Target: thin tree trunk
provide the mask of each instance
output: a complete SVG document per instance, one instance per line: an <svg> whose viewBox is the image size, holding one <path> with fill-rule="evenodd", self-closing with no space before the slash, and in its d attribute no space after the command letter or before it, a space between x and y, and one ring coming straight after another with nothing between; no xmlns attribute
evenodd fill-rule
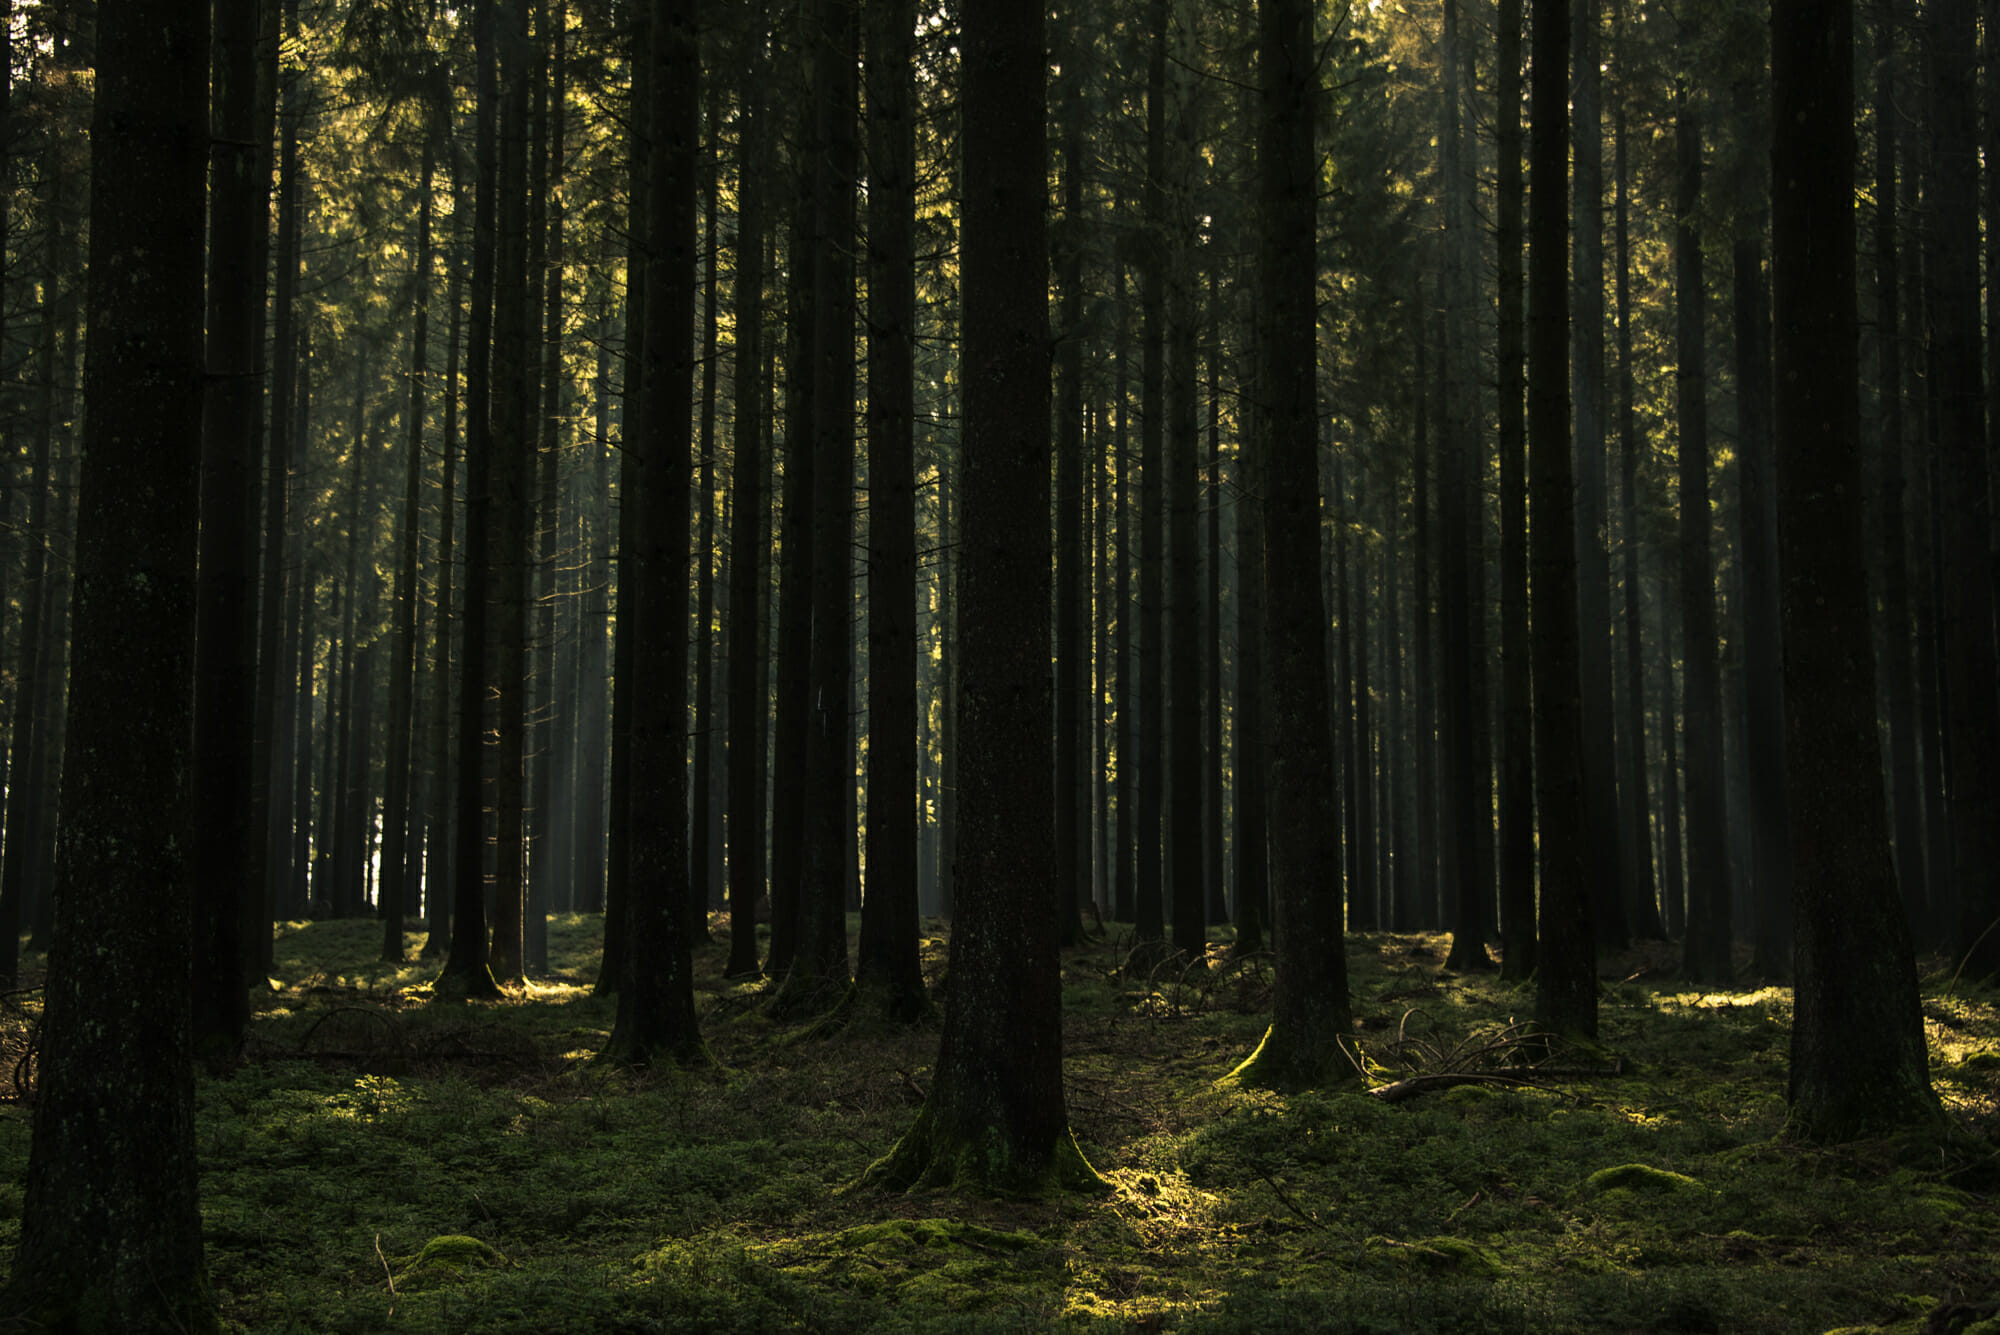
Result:
<svg viewBox="0 0 2000 1335"><path fill-rule="evenodd" d="M734 502L731 541L728 654L727 818L730 950L723 974L730 979L750 979L759 975L755 909L764 892L765 853L762 729L769 707L762 616L770 500L759 403L763 356L765 201L761 156L766 140L762 61L751 42L752 55L744 77L744 109L739 141L736 266L733 289L735 344L733 368L732 475Z"/></svg>
<svg viewBox="0 0 2000 1335"><path fill-rule="evenodd" d="M1599 113L1601 77L1599 0L1577 0L1575 10L1573 119L1574 181L1572 372L1574 395L1575 470L1579 481L1574 531L1578 554L1578 611L1582 738L1580 756L1587 884L1592 898L1592 921L1600 947L1621 950L1630 940L1621 862L1613 714L1610 574L1606 540L1608 517L1605 390L1602 137Z"/></svg>
<svg viewBox="0 0 2000 1335"><path fill-rule="evenodd" d="M914 253L915 165L915 94L911 66L914 0L874 0L865 12L871 179L868 202L868 272L869 610L867 895L863 902L857 980L882 990L884 1007L895 1019L914 1019L923 1012L925 996L918 946L918 809L914 358L917 310Z"/></svg>
<svg viewBox="0 0 2000 1335"><path fill-rule="evenodd" d="M1569 0L1533 0L1528 301L1528 396L1530 543L1540 888L1536 1023L1559 1033L1594 1036L1597 1028L1595 940L1586 870L1580 759L1582 741L1573 506L1574 484L1566 394L1568 321L1564 235L1564 185L1570 62Z"/></svg>
<svg viewBox="0 0 2000 1335"><path fill-rule="evenodd" d="M1497 164L1498 429L1500 526L1501 711L1498 878L1501 909L1503 980L1521 982L1534 974L1536 948L1532 675L1529 650L1527 509L1522 248L1522 132L1520 116L1523 24L1522 0L1502 0L1498 11L1497 98L1498 125Z"/></svg>
<svg viewBox="0 0 2000 1335"><path fill-rule="evenodd" d="M427 138L419 189L418 239L412 283L414 307L403 499L397 534L398 556L391 642L389 720L380 911L383 921L383 959L400 965L404 958L405 870L409 854L409 835L417 814L410 799L414 735L412 719L418 649L417 616L423 463L423 430L427 368L431 242L432 145Z"/></svg>
<svg viewBox="0 0 2000 1335"><path fill-rule="evenodd" d="M1732 978L1730 872L1727 858L1722 719L1709 495L1706 357L1706 294L1699 218L1702 170L1701 134L1691 89L1684 82L1676 89L1676 304L1678 457L1680 494L1680 588L1685 658L1686 794L1688 876L1688 929L1682 966L1692 980L1720 983ZM1683 50L1693 53L1692 22L1683 19Z"/></svg>

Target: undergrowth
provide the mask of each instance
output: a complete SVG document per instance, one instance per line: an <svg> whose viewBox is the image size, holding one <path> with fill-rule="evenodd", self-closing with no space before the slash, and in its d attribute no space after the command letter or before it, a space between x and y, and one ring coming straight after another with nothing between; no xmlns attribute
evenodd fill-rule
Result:
<svg viewBox="0 0 2000 1335"><path fill-rule="evenodd" d="M907 1126L928 1083L938 1032L857 1014L831 1035L773 1023L756 984L723 983L727 923L696 958L706 1036L718 1073L628 1075L590 1063L611 1029L613 1001L591 997L599 924L572 916L552 921L552 971L496 1005L430 1003L431 966L378 964L375 922L290 923L280 929L274 985L261 993L244 1068L197 1085L208 1264L230 1328L247 1331L718 1332L1032 1331L1060 1327L1224 1331L1819 1332L1847 1326L1909 1332L1989 1330L2000 1295L2000 995L1938 978L1924 1005L1935 1079L1953 1124L1946 1137L1813 1149L1784 1136L1788 990L1693 991L1673 980L1658 949L1607 962L1600 1047L1549 1051L1516 1027L1533 995L1494 977L1444 973L1442 937L1364 933L1349 940L1360 1086L1288 1097L1216 1087L1262 1033L1269 1000L1269 962L1216 951L1202 965L1123 970L1124 942L1104 938L1065 955L1066 1066L1072 1121L1087 1157L1117 1185L1108 1198L998 1201L860 1192L852 1184ZM10 1255L18 1229L31 1091L0 1102L0 1247ZM0 1012L0 1052L19 1053L35 1007L32 993ZM927 922L926 972L942 971L943 926Z"/></svg>

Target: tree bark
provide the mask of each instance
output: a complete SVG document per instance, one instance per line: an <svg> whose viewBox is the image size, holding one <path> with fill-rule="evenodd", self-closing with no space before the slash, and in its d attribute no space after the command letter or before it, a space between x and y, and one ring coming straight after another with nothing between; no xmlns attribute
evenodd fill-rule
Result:
<svg viewBox="0 0 2000 1335"><path fill-rule="evenodd" d="M1582 739L1574 529L1574 484L1566 394L1568 318L1564 245L1570 33L1568 0L1533 0L1528 302L1529 539L1540 891L1535 1020L1554 1032L1594 1038L1597 1026L1595 943L1585 859L1580 760Z"/></svg>
<svg viewBox="0 0 2000 1335"><path fill-rule="evenodd" d="M1959 910L1951 945L1969 979L2000 976L2000 769L2000 694L1996 689L1990 483L1981 350L1974 69L1976 30L1971 0L1940 0L1927 8L1931 74L1931 174L1924 191L1932 228L1925 266L1936 419L1937 563L1944 575L1936 608L1945 733L1953 896Z"/></svg>
<svg viewBox="0 0 2000 1335"><path fill-rule="evenodd" d="M1863 517L1855 279L1852 0L1777 0L1773 7L1773 248L1776 307L1776 510L1784 586L1785 746L1794 799L1789 806L1797 935L1794 1021L1788 1094L1794 1126L1814 1139L1844 1140L1906 1127L1941 1125L1941 1111L1931 1088L1916 969L1894 881L1876 724L1874 670L1868 644L1868 593L1863 548L1853 540Z"/></svg>
<svg viewBox="0 0 2000 1335"><path fill-rule="evenodd" d="M1691 89L1695 60L1692 21L1684 19L1680 36L1686 69L1676 89L1676 306L1678 457L1680 496L1680 592L1685 671L1684 683L1688 910L1683 969L1692 980L1722 984L1733 976L1730 871L1727 858L1721 694L1711 533L1706 361L1706 293L1699 218L1702 172L1701 133Z"/></svg>
<svg viewBox="0 0 2000 1335"><path fill-rule="evenodd" d="M28 1325L135 1332L215 1331L219 1325L203 1259L197 1185L188 950L191 927L192 743L203 354L203 252L210 6L197 0L133 0L98 14L87 306L86 398L72 664L50 964L46 985L31 1145L7 1310Z"/></svg>
<svg viewBox="0 0 2000 1335"><path fill-rule="evenodd" d="M965 365L978 370L964 381L963 708L964 794L957 909L949 964L951 980L935 1076L918 1119L892 1152L869 1170L869 1179L889 1186L1034 1193L1053 1187L1104 1190L1105 1184L1083 1158L1068 1128L1062 1078L1062 1032L1049 744L1053 719L1047 648L1051 629L1050 458L1043 15L1040 9L999 0L966 0L962 12L965 194L961 248Z"/></svg>
<svg viewBox="0 0 2000 1335"><path fill-rule="evenodd" d="M1532 675L1529 652L1527 511L1522 248L1522 131L1520 118L1523 14L1521 0L1501 0L1498 17L1497 98L1498 123L1496 209L1499 417L1501 735L1500 739L1498 875L1502 934L1502 979L1524 981L1536 970Z"/></svg>
<svg viewBox="0 0 2000 1335"><path fill-rule="evenodd" d="M854 443L854 212L858 156L854 62L858 0L816 0L813 85L820 151L814 158L810 351L804 370L812 379L811 446L813 454L811 503L809 681L796 949L775 1000L781 1013L822 1012L842 1000L850 983L846 930L848 799L853 777L850 763L851 617Z"/></svg>
<svg viewBox="0 0 2000 1335"><path fill-rule="evenodd" d="M867 893L863 903L857 965L858 981L881 992L881 1003L892 1017L909 1021L924 1012L925 996L918 946L917 865L918 861L915 441L914 358L917 306L914 251L915 167L915 100L911 64L914 0L871 0L865 15L871 176L868 204L868 268L869 612Z"/></svg>
<svg viewBox="0 0 2000 1335"><path fill-rule="evenodd" d="M709 1061L695 1018L686 906L689 891L686 837L687 758L686 675L690 431L693 388L698 130L700 121L697 0L666 0L654 9L650 32L652 154L647 217L650 230L646 279L642 434L626 443L638 484L626 500L636 511L635 542L626 548L622 584L631 595L628 620L621 605L621 636L631 636L633 671L649 685L632 696L626 928L616 1015L603 1057L617 1065L641 1067L660 1061L702 1066Z"/></svg>
<svg viewBox="0 0 2000 1335"><path fill-rule="evenodd" d="M384 793L384 834L380 907L383 924L383 960L403 963L406 872L411 829L417 814L411 801L414 734L412 719L418 650L417 615L423 461L423 447L431 259L431 209L432 145L427 139L419 188L418 237L412 283L414 311L403 496L397 535L398 553L391 650L387 772Z"/></svg>
<svg viewBox="0 0 2000 1335"><path fill-rule="evenodd" d="M473 213L473 249L466 385L466 550L455 779L457 789L451 946L435 990L446 996L497 997L500 991L489 962L485 886L486 716L489 670L488 628L491 613L494 444L491 421L493 299L495 287L496 129L498 98L493 9L502 0L475 0L473 23L477 64L475 148L477 183Z"/></svg>
<svg viewBox="0 0 2000 1335"><path fill-rule="evenodd" d="M1258 390L1264 454L1257 476L1266 529L1264 661L1269 680L1270 866L1276 948L1272 1022L1259 1047L1231 1076L1242 1083L1283 1087L1334 1085L1352 1080L1354 1069L1342 1044L1352 1030L1346 976L1333 739L1328 707L1320 553L1315 379L1316 351L1316 50L1311 7L1302 0L1266 0L1258 6L1261 83Z"/></svg>

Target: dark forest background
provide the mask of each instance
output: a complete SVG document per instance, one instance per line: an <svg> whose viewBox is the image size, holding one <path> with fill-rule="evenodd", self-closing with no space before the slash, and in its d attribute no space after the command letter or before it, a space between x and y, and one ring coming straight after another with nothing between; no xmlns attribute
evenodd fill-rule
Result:
<svg viewBox="0 0 2000 1335"><path fill-rule="evenodd" d="M943 1022L939 1083L875 1184L1104 1189L1065 1125L1058 952L1114 940L1131 976L1272 958L1271 1027L1232 1081L1288 1089L1353 1082L1346 933L1447 933L1444 968L1529 987L1540 1050L1597 1037L1601 964L1639 949L1701 987L1797 984L1788 1099L1807 1141L1940 1124L1927 1070L1917 960L1973 985L2000 974L2000 705L1989 405L2000 354L1987 283L2000 259L2000 89L1992 5L1466 0L1340 5L1123 0L1056 12L850 0L795 5L414 0L12 0L1 17L0 306L0 977L47 990L36 1154L80 1096L67 1075L136 1051L170 1090L241 1065L282 935L308 920L376 919L385 964L431 963L434 1000L522 998L553 975L549 923L602 915L595 992L616 1001L606 1060L708 1068L692 971L750 985L778 1020ZM81 1018L108 993L172 1003L151 1040ZM953 924L949 985L924 974L926 919ZM27 1226L23 1257L62 1248Z"/></svg>

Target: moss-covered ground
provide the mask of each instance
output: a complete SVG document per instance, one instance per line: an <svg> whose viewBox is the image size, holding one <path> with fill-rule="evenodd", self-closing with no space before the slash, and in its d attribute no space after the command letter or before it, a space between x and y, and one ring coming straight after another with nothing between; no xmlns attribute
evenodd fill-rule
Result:
<svg viewBox="0 0 2000 1335"><path fill-rule="evenodd" d="M1532 994L1486 976L1443 973L1443 938L1379 933L1349 939L1359 1058L1371 1087L1428 1074L1393 1101L1355 1091L1283 1096L1216 1087L1263 1032L1269 966L1212 955L1209 969L1121 973L1119 943L1101 939L1064 957L1071 1120L1085 1153L1117 1186L1104 1197L991 1202L851 1189L909 1123L928 1079L938 1033L855 1016L833 1033L777 1025L761 1010L759 985L723 983L726 923L697 957L705 1033L719 1072L628 1074L590 1062L610 1031L614 1003L591 997L598 924L573 917L553 922L553 972L500 1004L429 1004L430 966L379 964L375 922L292 923L280 930L276 987L261 997L246 1067L198 1086L203 1205L211 1273L230 1327L247 1331L984 1331L1089 1328L1198 1331L1818 1332L1841 1328L1950 1332L2000 1329L2000 994L1934 978L1924 1006L1934 1074L1951 1122L1945 1136L1814 1149L1784 1135L1788 990L1691 991L1674 980L1665 948L1606 961L1601 1048L1546 1053L1515 1042ZM6 1078L35 1002L10 998L0 1052L0 1252L13 1248L29 1137L26 1095ZM927 922L927 970L942 968L943 926Z"/></svg>

